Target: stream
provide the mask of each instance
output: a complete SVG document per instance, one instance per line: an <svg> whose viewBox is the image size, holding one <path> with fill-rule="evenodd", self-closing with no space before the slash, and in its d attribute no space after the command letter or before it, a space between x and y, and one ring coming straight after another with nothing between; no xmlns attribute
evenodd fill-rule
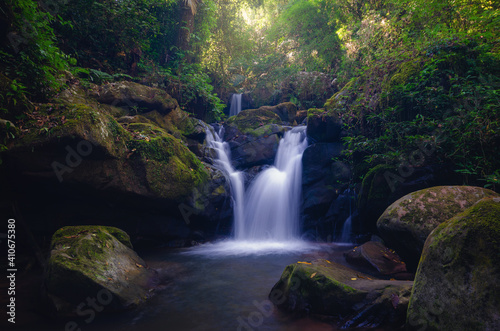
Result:
<svg viewBox="0 0 500 331"><path fill-rule="evenodd" d="M221 243L203 245L188 249L168 250L158 250L141 253L151 268L155 268L166 281L163 289L159 291L153 299L136 310L124 313L99 317L87 326L83 320L79 323L82 331L89 330L103 331L108 330L124 331L155 330L183 331L188 330L240 330L244 331L259 330L337 330L331 324L307 317L295 317L277 310L267 299L269 293L287 265L295 262L325 257L344 264L342 253L353 246L310 244L299 242L285 244L275 243L244 243L232 241L226 241Z"/></svg>

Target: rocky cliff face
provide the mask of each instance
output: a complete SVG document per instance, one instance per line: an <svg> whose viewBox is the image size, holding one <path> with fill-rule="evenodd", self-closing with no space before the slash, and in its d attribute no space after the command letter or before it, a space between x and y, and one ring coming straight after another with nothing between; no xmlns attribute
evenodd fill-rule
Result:
<svg viewBox="0 0 500 331"><path fill-rule="evenodd" d="M38 104L33 112L18 124L19 134L3 157L6 183L4 194L12 193L21 203L21 208L29 220L41 226L47 234L64 225L92 223L121 226L135 238L162 240L181 240L180 245L215 235L218 228L229 232L231 215L227 214L229 199L229 185L221 171L202 161L192 151L203 154L206 127L180 109L177 101L161 90L130 82L118 82L84 89L75 84L63 92L50 104ZM149 228L157 231L141 231Z"/></svg>

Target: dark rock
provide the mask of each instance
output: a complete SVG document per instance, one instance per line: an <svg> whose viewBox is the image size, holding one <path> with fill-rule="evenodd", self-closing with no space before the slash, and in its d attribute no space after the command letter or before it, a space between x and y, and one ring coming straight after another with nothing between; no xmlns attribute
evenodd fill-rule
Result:
<svg viewBox="0 0 500 331"><path fill-rule="evenodd" d="M462 212L484 197L498 197L498 194L490 190L478 187L462 186L438 186L411 193L399 199L386 209L377 222L377 227L387 246L393 248L407 263L410 270L415 270L421 255L424 243L433 229L443 222Z"/></svg>
<svg viewBox="0 0 500 331"><path fill-rule="evenodd" d="M231 155L233 166L237 168L247 168L257 165L272 164L278 147L280 138L284 135L286 128L276 123L281 123L279 116L271 111L264 109L245 110L241 112L236 116L229 118L225 126L224 140L228 142L231 150Z"/></svg>
<svg viewBox="0 0 500 331"><path fill-rule="evenodd" d="M325 215L333 202L341 192L345 189L350 177L350 171L349 167L341 162L332 159L339 156L343 148L342 144L338 143L318 143L309 146L304 152L302 159L303 170L302 183L302 188L303 202L302 204L305 227L307 229L309 223L319 219Z"/></svg>
<svg viewBox="0 0 500 331"><path fill-rule="evenodd" d="M423 167L411 168L411 176L402 177L397 168L389 165L382 164L374 167L367 171L364 177L360 191L358 205L360 216L362 222L360 231L367 233L373 233L377 231L376 222L385 209L397 200L407 194L423 189L435 186L448 185L455 182L449 169L442 165L431 165Z"/></svg>
<svg viewBox="0 0 500 331"><path fill-rule="evenodd" d="M330 143L335 142L339 142L342 129L342 123L339 117L336 113L332 112L327 112L322 109L317 109L313 108L308 110L307 115L307 136L311 143L322 142L326 142Z"/></svg>
<svg viewBox="0 0 500 331"><path fill-rule="evenodd" d="M301 314L317 314L335 317L339 319L337 325L345 327L367 326L374 327L388 324L399 325L404 324L412 283L407 281L397 281L379 280L339 264L325 260L316 260L311 262L300 262L287 266L280 279L274 286L269 295L271 302L285 310Z"/></svg>
<svg viewBox="0 0 500 331"><path fill-rule="evenodd" d="M306 122L307 116L307 110L299 110L301 111L297 111L296 115L295 120L297 124L303 124L307 125L307 120Z"/></svg>
<svg viewBox="0 0 500 331"><path fill-rule="evenodd" d="M89 297L97 299L106 311L115 311L131 308L145 302L151 295L158 282L158 278L156 272L148 268L146 264L132 249L128 235L124 232L116 228L99 226L81 226L79 227L66 227L59 230L53 236L51 246L51 253L44 278L44 288L49 301L53 306L57 315L66 316L72 316L78 313L82 303L86 303Z"/></svg>
<svg viewBox="0 0 500 331"><path fill-rule="evenodd" d="M396 253L390 250L381 243L380 242L370 241L354 248L345 254L346 261L355 266L359 266L370 269L381 275L394 275L402 273L407 273L406 266L405 264Z"/></svg>
<svg viewBox="0 0 500 331"><path fill-rule="evenodd" d="M177 221L185 222L185 215L190 213L179 206L188 206L198 212L187 226L192 232L198 230L212 234L218 231L217 226L231 216L222 215L221 208L228 204L229 189L221 190L220 175L214 175L213 169L201 162L192 151L204 156L204 148L200 142L205 140L204 123L190 117L178 107L166 113L155 110L139 114L118 111L87 96L80 90L73 89L62 93L54 103L38 105L37 112L23 123L23 132L2 156L6 182L3 191L7 192L11 188L21 201L40 201L37 207L46 211L44 218L51 232L65 225L89 224L122 225L132 236L137 237L137 225L143 218L138 205L142 205L149 215L169 215L165 222L171 222L175 228ZM38 227L35 207L25 206L32 215L27 222ZM44 120L51 131L40 132L39 119ZM69 205L79 217L71 215ZM194 205L206 207L203 211ZM174 236L162 233L165 238Z"/></svg>
<svg viewBox="0 0 500 331"><path fill-rule="evenodd" d="M275 113L280 117L282 121L291 124L293 124L294 121L296 116L297 108L295 104L290 102L284 102L286 103L282 103L275 106L263 106L259 108L259 109L271 111Z"/></svg>
<svg viewBox="0 0 500 331"><path fill-rule="evenodd" d="M130 109L134 109L138 112L151 111L156 110L163 114L165 114L179 107L177 101L169 95L164 90L153 88L141 84L125 81L122 82L110 83L100 86L98 91L96 93L97 100L102 103L122 107L126 107Z"/></svg>
<svg viewBox="0 0 500 331"><path fill-rule="evenodd" d="M498 280L500 276L500 197L481 200L463 212L440 224L429 236L426 241L415 278L415 283L408 310L407 323L410 329L443 330L500 330L500 286Z"/></svg>

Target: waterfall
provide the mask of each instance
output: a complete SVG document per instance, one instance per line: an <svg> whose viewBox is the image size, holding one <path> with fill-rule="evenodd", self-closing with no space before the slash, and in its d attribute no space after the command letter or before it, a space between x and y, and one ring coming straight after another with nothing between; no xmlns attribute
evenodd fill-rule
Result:
<svg viewBox="0 0 500 331"><path fill-rule="evenodd" d="M235 223L235 239L250 241L286 241L298 238L301 189L302 165L302 155L307 146L305 127L297 127L285 133L284 137L280 142L275 160L274 165L260 173L254 180L245 196L245 218L244 223Z"/></svg>
<svg viewBox="0 0 500 331"><path fill-rule="evenodd" d="M340 239L341 244L342 243L350 243L351 241L352 223L351 218L352 220L351 215L345 220L343 227Z"/></svg>
<svg viewBox="0 0 500 331"><path fill-rule="evenodd" d="M230 149L228 144L222 141L223 131L223 127L221 126L219 133L213 132L207 126L206 129L207 134L206 138L208 146L214 149L217 153L217 158L215 161L215 166L226 173L229 178L232 192L234 219L235 228L239 228L238 224L242 224L244 221L244 179L243 175L240 171L236 171L232 166L230 159Z"/></svg>
<svg viewBox="0 0 500 331"><path fill-rule="evenodd" d="M242 109L241 104L242 98L242 94L233 94L231 99L229 115L230 117L233 116L237 115L241 110Z"/></svg>

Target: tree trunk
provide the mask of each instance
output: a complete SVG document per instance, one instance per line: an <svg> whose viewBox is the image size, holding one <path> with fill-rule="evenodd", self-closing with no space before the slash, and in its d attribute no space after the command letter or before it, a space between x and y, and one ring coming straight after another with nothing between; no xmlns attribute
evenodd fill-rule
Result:
<svg viewBox="0 0 500 331"><path fill-rule="evenodd" d="M191 7L185 4L184 1L181 1L181 17L180 28L177 40L177 46L180 51L184 54L184 58L185 62L191 62L190 47L189 43L191 35L194 29L194 15Z"/></svg>

